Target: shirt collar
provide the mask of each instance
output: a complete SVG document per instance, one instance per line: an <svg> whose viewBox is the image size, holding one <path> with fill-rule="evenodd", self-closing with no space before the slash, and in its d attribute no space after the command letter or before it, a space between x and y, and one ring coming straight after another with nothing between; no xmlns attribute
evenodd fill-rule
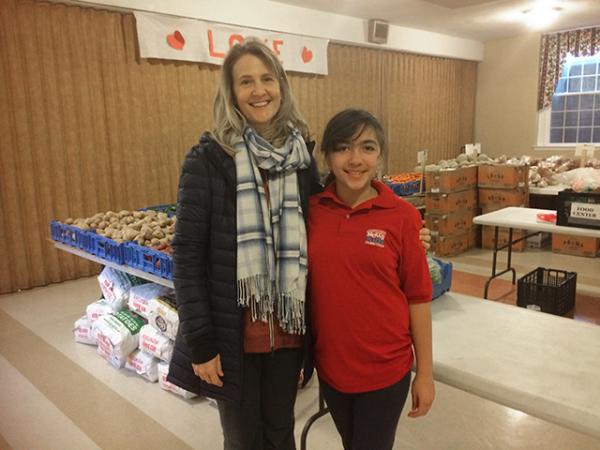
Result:
<svg viewBox="0 0 600 450"><path fill-rule="evenodd" d="M362 203L353 208L351 208L342 201L337 195L335 181L332 181L324 190L320 195L319 202L332 202L344 208L353 210L354 211L365 209L370 209L374 207L385 208L392 208L396 206L397 200L397 196L388 186L381 182L374 179L371 184L378 192L377 196Z"/></svg>

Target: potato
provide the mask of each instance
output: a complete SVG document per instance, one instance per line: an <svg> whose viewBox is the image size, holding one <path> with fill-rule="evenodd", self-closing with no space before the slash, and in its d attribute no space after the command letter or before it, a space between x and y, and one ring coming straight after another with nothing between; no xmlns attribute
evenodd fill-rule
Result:
<svg viewBox="0 0 600 450"><path fill-rule="evenodd" d="M155 228L152 234L152 235L155 239L156 238L160 239L165 237L165 233L159 228Z"/></svg>
<svg viewBox="0 0 600 450"><path fill-rule="evenodd" d="M134 240L138 234L137 231L129 228L128 228L123 231L123 238L127 240Z"/></svg>

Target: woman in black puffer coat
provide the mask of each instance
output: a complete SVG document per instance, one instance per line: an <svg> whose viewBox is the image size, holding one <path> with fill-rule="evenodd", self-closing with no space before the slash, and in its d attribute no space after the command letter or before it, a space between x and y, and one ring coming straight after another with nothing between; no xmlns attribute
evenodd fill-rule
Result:
<svg viewBox="0 0 600 450"><path fill-rule="evenodd" d="M168 377L169 381L189 391L217 399L226 449L294 449L294 405L299 374L304 362L304 383L308 381L312 372L311 358L308 354L305 291L306 279L306 222L309 195L320 191L307 125L298 111L283 68L274 53L256 39L231 48L224 62L214 108L215 130L205 133L185 158L179 183L176 232L173 243L174 279L180 325Z"/></svg>

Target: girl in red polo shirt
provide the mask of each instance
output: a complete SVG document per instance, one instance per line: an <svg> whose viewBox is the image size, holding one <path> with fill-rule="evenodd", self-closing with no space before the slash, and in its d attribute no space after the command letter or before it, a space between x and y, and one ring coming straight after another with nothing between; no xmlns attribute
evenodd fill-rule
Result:
<svg viewBox="0 0 600 450"><path fill-rule="evenodd" d="M348 109L337 114L327 124L321 144L333 180L322 193L311 197L310 207L308 252L310 264L311 317L314 337L315 359L322 391L346 450L383 450L392 448L398 421L409 391L413 358L416 359L416 375L412 383L412 406L408 416L417 417L426 415L434 399L434 387L432 375L432 341L430 305L432 287L424 250L419 240L421 221L419 213L412 205L396 196L388 187L374 179L384 146L384 132L376 118L366 110Z"/></svg>

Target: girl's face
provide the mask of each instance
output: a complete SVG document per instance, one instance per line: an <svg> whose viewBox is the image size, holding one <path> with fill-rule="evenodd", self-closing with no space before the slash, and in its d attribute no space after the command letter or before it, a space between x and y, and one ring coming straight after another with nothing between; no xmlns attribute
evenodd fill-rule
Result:
<svg viewBox="0 0 600 450"><path fill-rule="evenodd" d="M280 108L281 102L281 95L280 84L275 74L271 72L259 58L251 54L245 54L235 63L232 69L233 91L238 108L252 127L259 133L263 133L268 127Z"/></svg>
<svg viewBox="0 0 600 450"><path fill-rule="evenodd" d="M341 196L348 194L354 195L366 192L370 189L371 181L375 177L379 160L381 153L381 148L373 128L368 126L358 134L352 137L351 141L337 144L335 148L327 155L327 162L335 177L337 194Z"/></svg>

